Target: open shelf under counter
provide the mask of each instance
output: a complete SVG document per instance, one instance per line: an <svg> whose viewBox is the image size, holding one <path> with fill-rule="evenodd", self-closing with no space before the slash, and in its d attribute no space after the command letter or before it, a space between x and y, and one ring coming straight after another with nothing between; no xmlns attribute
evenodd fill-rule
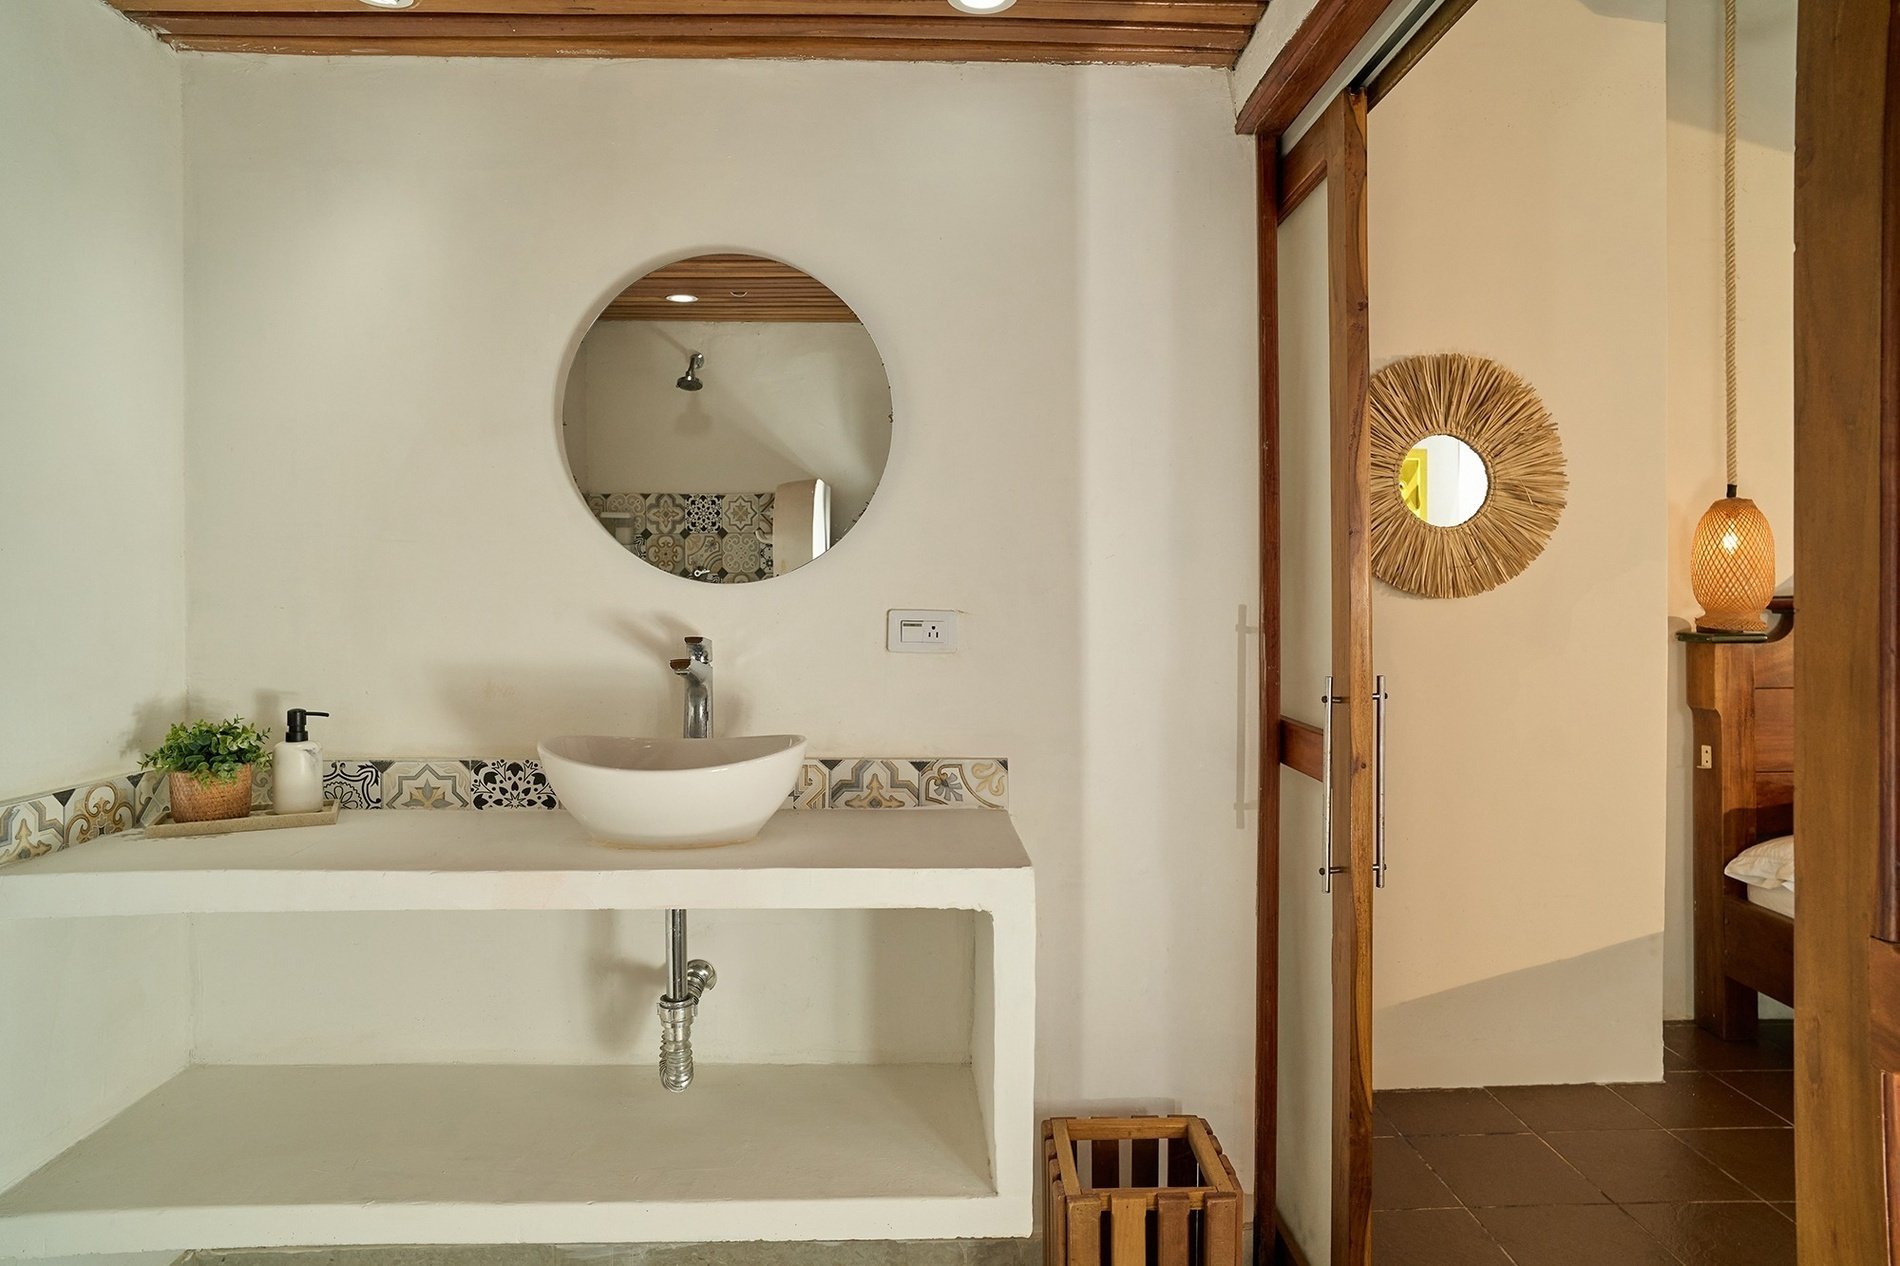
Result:
<svg viewBox="0 0 1900 1266"><path fill-rule="evenodd" d="M134 830L0 869L0 918L371 910L483 910L939 908L992 911L1034 900L1031 866L1007 813L987 810L789 810L776 814L756 841L688 851L619 849L593 844L567 812L532 810L347 810L335 825L204 837L154 839Z"/></svg>
<svg viewBox="0 0 1900 1266"><path fill-rule="evenodd" d="M686 1095L664 1092L652 1067L500 1065L213 1066L189 1067L0 1197L0 1257L297 1245L884 1239L1020 1236L1029 1234L1029 1175L1013 1173L1003 1196L991 1176L990 1144L971 1067L941 1065L710 1065ZM1028 1142L1011 1132L1010 1147L1027 1152Z"/></svg>

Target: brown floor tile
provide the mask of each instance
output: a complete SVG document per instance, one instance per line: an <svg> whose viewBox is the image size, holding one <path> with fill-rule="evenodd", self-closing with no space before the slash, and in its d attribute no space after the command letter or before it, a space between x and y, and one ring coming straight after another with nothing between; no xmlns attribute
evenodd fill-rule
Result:
<svg viewBox="0 0 1900 1266"><path fill-rule="evenodd" d="M1525 1126L1485 1089L1434 1090L1383 1091L1375 1094L1375 1107L1404 1136L1459 1134L1504 1134L1522 1132Z"/></svg>
<svg viewBox="0 0 1900 1266"><path fill-rule="evenodd" d="M1377 1105L1377 1097L1375 1094L1375 1105L1372 1118L1373 1132L1373 1137L1393 1137L1398 1135L1398 1131L1385 1116Z"/></svg>
<svg viewBox="0 0 1900 1266"><path fill-rule="evenodd" d="M1386 1137L1373 1140L1373 1209L1378 1211L1456 1208L1458 1202L1446 1185L1436 1176L1407 1141L1397 1137Z"/></svg>
<svg viewBox="0 0 1900 1266"><path fill-rule="evenodd" d="M1629 1213L1686 1262L1701 1266L1793 1266L1796 1260L1795 1226L1770 1206L1762 1203L1719 1204L1637 1205L1629 1208Z"/></svg>
<svg viewBox="0 0 1900 1266"><path fill-rule="evenodd" d="M1774 1208L1791 1222L1797 1221L1796 1211L1797 1207L1795 1203L1775 1203L1771 1206Z"/></svg>
<svg viewBox="0 0 1900 1266"><path fill-rule="evenodd" d="M1663 1065L1665 1072L1676 1071L1687 1071L1696 1070L1695 1062L1690 1058L1666 1047L1663 1053Z"/></svg>
<svg viewBox="0 0 1900 1266"><path fill-rule="evenodd" d="M1519 1266L1605 1266L1678 1266L1678 1259L1646 1230L1619 1208L1609 1204L1491 1208L1478 1211L1479 1220Z"/></svg>
<svg viewBox="0 0 1900 1266"><path fill-rule="evenodd" d="M1768 1127L1782 1124L1781 1119L1717 1078L1712 1072L1668 1072L1661 1083L1620 1084L1610 1087L1660 1125L1670 1129Z"/></svg>
<svg viewBox="0 0 1900 1266"><path fill-rule="evenodd" d="M1751 1199L1749 1192L1666 1130L1624 1131L1560 1132L1547 1136L1550 1146L1610 1198L1618 1204L1737 1200Z"/></svg>
<svg viewBox="0 0 1900 1266"><path fill-rule="evenodd" d="M1655 1128L1657 1124L1622 1097L1603 1085L1560 1085L1552 1086L1496 1087L1490 1092L1533 1131L1634 1129Z"/></svg>
<svg viewBox="0 0 1900 1266"><path fill-rule="evenodd" d="M1606 1197L1534 1134L1504 1135L1425 1135L1409 1141L1436 1173L1468 1207L1602 1203Z"/></svg>
<svg viewBox="0 0 1900 1266"><path fill-rule="evenodd" d="M1755 1196L1768 1201L1793 1201L1795 1194L1793 1129L1789 1128L1768 1129L1718 1129L1677 1131L1676 1137L1749 1189Z"/></svg>
<svg viewBox="0 0 1900 1266"><path fill-rule="evenodd" d="M1792 1123L1794 1112L1794 1098L1793 1075L1791 1071L1762 1070L1726 1070L1714 1074L1721 1080L1785 1120Z"/></svg>
<svg viewBox="0 0 1900 1266"><path fill-rule="evenodd" d="M1784 1070L1793 1068L1793 1043L1791 1022L1783 1021L1764 1021L1759 1024L1757 1039L1751 1042L1727 1042L1688 1022L1671 1022L1664 1025L1664 1048L1685 1058L1697 1068L1708 1071L1740 1069L1763 1069Z"/></svg>
<svg viewBox="0 0 1900 1266"><path fill-rule="evenodd" d="M1511 1266L1510 1260L1469 1212L1461 1209L1375 1212L1372 1221L1374 1258L1378 1266Z"/></svg>

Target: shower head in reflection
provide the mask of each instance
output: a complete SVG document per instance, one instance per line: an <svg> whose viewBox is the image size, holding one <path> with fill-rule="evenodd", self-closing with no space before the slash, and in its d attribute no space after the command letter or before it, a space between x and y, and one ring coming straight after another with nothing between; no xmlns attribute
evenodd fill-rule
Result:
<svg viewBox="0 0 1900 1266"><path fill-rule="evenodd" d="M698 376L698 372L704 363L704 356L699 352L695 351L690 354L688 369L685 375L676 381L676 386L680 389L686 391L700 391L704 384Z"/></svg>

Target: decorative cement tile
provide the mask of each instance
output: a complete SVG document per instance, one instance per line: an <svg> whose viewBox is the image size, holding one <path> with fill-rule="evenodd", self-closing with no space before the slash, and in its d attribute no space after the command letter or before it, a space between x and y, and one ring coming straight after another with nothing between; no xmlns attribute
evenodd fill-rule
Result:
<svg viewBox="0 0 1900 1266"><path fill-rule="evenodd" d="M475 809L518 808L555 809L559 807L555 794L536 760L473 760L468 762L471 774L472 800Z"/></svg>
<svg viewBox="0 0 1900 1266"><path fill-rule="evenodd" d="M885 809L918 808L924 802L921 788L922 762L905 759L847 759L824 761L829 773L828 803L831 808L862 808Z"/></svg>
<svg viewBox="0 0 1900 1266"><path fill-rule="evenodd" d="M329 764L324 780L323 794L326 799L335 799L342 808L367 809L379 809L383 806L382 789L382 767L391 762L359 761L334 761Z"/></svg>
<svg viewBox="0 0 1900 1266"><path fill-rule="evenodd" d="M139 825L149 825L169 810L169 777L165 772L157 770L146 770L134 775L134 807L136 819Z"/></svg>
<svg viewBox="0 0 1900 1266"><path fill-rule="evenodd" d="M272 767L253 767L252 782L252 808L268 808L272 802L274 781Z"/></svg>
<svg viewBox="0 0 1900 1266"><path fill-rule="evenodd" d="M138 823L136 807L137 794L131 775L94 782L77 788L66 804L65 843L69 846L119 831L133 829Z"/></svg>
<svg viewBox="0 0 1900 1266"><path fill-rule="evenodd" d="M788 807L795 809L822 809L828 807L828 770L823 762L809 757L803 762L793 789L788 799Z"/></svg>
<svg viewBox="0 0 1900 1266"><path fill-rule="evenodd" d="M1004 809L1008 808L1008 766L1005 760L958 758L932 759L926 763L921 779L922 807Z"/></svg>
<svg viewBox="0 0 1900 1266"><path fill-rule="evenodd" d="M0 863L21 860L46 854L64 847L66 840L66 806L60 795L50 793L9 802L0 808Z"/></svg>
<svg viewBox="0 0 1900 1266"><path fill-rule="evenodd" d="M389 762L382 775L383 806L388 809L465 809L473 807L472 776L469 763L459 760L399 760Z"/></svg>

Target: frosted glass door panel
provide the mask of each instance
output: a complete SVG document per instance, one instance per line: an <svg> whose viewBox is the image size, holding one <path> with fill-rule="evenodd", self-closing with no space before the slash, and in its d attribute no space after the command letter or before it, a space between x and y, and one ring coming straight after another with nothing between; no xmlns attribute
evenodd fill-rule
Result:
<svg viewBox="0 0 1900 1266"><path fill-rule="evenodd" d="M1282 710L1288 718L1317 725L1324 719L1319 701L1332 658L1330 538L1327 202L1323 185L1279 225L1279 262ZM1281 855L1278 1106L1278 1203L1292 1237L1317 1263L1329 1260L1331 1223L1333 1010L1331 969L1332 901L1322 893L1320 874L1324 801L1320 782L1283 767L1281 771Z"/></svg>

